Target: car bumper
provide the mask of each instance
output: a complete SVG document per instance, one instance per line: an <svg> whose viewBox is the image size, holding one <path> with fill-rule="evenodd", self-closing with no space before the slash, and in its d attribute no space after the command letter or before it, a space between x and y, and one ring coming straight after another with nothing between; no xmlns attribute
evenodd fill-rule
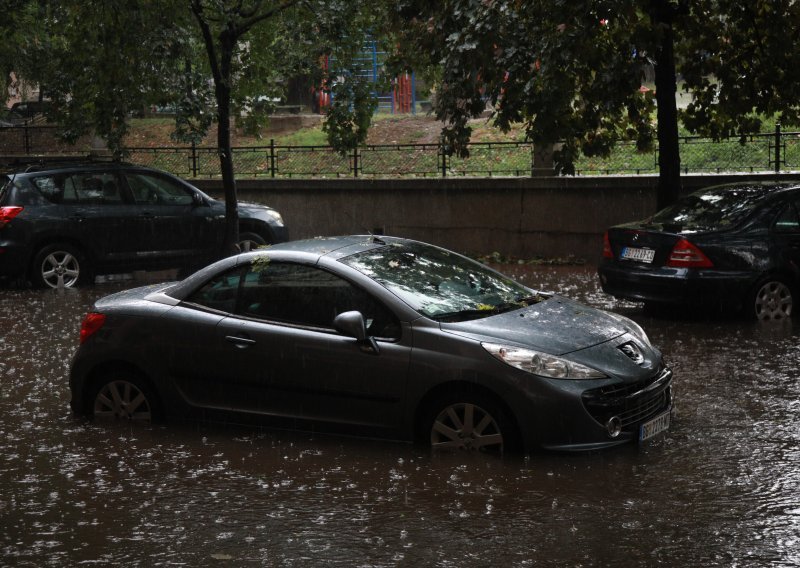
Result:
<svg viewBox="0 0 800 568"><path fill-rule="evenodd" d="M669 304L677 304L703 306L738 306L756 278L751 272L706 270L660 267L646 269L614 264L603 264L598 267L598 273L603 291L617 298L630 300Z"/></svg>
<svg viewBox="0 0 800 568"><path fill-rule="evenodd" d="M29 252L27 249L0 241L0 278L17 278L25 276L27 271Z"/></svg>
<svg viewBox="0 0 800 568"><path fill-rule="evenodd" d="M638 441L642 425L666 413L671 413L673 405L672 388L672 371L664 366L640 381L630 382L611 381L607 379L588 381L545 380L546 396L539 388L518 399L523 407L513 409L518 418L525 448L530 449L537 448L562 451L585 451L605 448ZM547 397L546 404L542 404L542 395ZM531 419L519 419L528 415Z"/></svg>

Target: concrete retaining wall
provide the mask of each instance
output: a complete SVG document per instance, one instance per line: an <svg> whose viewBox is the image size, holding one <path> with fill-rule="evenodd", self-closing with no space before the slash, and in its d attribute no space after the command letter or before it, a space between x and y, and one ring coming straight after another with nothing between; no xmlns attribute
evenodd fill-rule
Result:
<svg viewBox="0 0 800 568"><path fill-rule="evenodd" d="M292 238L371 232L418 239L470 254L488 254L496 251L505 256L561 258L572 256L595 262L601 251L603 231L609 226L646 217L655 212L657 176L584 177L380 180L361 179L311 180L241 180L237 182L239 200L265 203L282 212ZM713 184L754 178L775 179L772 174L684 176L683 182L686 193ZM190 180L194 184L215 197L222 198L221 182L217 180ZM797 175L782 175L781 179L800 179Z"/></svg>

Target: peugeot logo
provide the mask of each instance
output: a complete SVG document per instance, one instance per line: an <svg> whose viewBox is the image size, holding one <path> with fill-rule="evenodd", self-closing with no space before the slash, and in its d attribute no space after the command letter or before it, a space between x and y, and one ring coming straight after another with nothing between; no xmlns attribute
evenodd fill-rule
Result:
<svg viewBox="0 0 800 568"><path fill-rule="evenodd" d="M637 365L641 365L644 361L644 356L640 349L636 344L632 342L628 342L619 346L619 349Z"/></svg>

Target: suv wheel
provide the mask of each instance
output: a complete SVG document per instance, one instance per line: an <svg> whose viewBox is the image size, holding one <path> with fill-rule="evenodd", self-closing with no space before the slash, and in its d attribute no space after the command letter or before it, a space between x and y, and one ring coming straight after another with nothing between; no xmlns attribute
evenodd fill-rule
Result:
<svg viewBox="0 0 800 568"><path fill-rule="evenodd" d="M34 260L32 274L32 280L37 287L61 288L69 288L74 287L87 281L90 273L88 262L78 249L70 245L62 244L46 246L37 254Z"/></svg>
<svg viewBox="0 0 800 568"><path fill-rule="evenodd" d="M266 240L258 234L250 232L242 232L239 237L239 241L237 244L240 252L247 252L254 250L267 244Z"/></svg>

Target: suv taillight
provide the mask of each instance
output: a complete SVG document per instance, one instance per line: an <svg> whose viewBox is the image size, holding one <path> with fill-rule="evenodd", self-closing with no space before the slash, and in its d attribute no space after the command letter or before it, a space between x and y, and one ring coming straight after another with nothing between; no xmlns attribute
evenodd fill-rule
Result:
<svg viewBox="0 0 800 568"><path fill-rule="evenodd" d="M603 237L603 248L602 257L612 259L614 258L612 249L610 243L608 232L606 231Z"/></svg>
<svg viewBox="0 0 800 568"><path fill-rule="evenodd" d="M89 312L82 321L80 332L80 344L83 344L87 340L104 325L106 318L104 314L93 312Z"/></svg>
<svg viewBox="0 0 800 568"><path fill-rule="evenodd" d="M711 260L696 246L686 239L681 239L676 243L671 252L666 265L670 267L682 267L705 268L713 267Z"/></svg>
<svg viewBox="0 0 800 568"><path fill-rule="evenodd" d="M15 206L7 206L3 207L0 207L0 228L2 228L21 212L23 209L23 207Z"/></svg>

